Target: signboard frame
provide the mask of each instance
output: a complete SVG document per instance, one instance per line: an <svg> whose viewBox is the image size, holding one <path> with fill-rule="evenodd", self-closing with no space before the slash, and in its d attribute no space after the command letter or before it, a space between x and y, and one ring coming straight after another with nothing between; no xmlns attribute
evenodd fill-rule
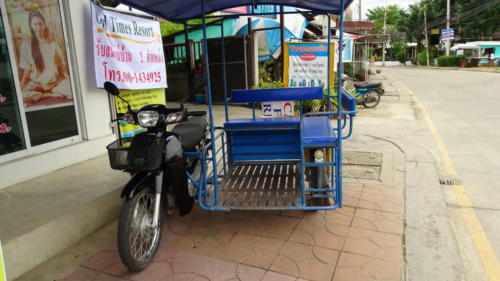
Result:
<svg viewBox="0 0 500 281"><path fill-rule="evenodd" d="M285 87L290 87L290 80L289 76L290 76L289 70L290 58L290 54L289 49L291 45L301 44L302 45L317 45L319 44L327 46L328 43L324 42L285 42L283 72L283 80ZM334 65L335 59L335 43L331 42L330 45L330 85L333 86L335 79ZM326 72L328 70L325 68Z"/></svg>
<svg viewBox="0 0 500 281"><path fill-rule="evenodd" d="M441 32L441 40L451 40L455 39L455 32L454 28L450 28L446 29L442 29Z"/></svg>

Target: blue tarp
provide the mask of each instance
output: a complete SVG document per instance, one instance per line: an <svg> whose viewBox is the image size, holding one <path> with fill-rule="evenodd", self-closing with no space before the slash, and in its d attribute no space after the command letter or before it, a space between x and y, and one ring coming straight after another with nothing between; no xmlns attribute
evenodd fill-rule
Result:
<svg viewBox="0 0 500 281"><path fill-rule="evenodd" d="M150 14L168 20L176 22L185 22L189 20L201 17L201 0L118 0L122 3ZM205 12L206 14L234 7L254 5L283 5L306 9L322 14L339 14L341 9L340 4L340 0L205 0ZM345 0L345 8L349 6L353 0Z"/></svg>

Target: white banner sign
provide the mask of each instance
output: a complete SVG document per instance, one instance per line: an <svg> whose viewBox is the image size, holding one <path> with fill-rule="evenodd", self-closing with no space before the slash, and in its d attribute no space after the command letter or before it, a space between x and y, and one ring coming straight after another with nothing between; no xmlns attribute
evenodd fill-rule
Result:
<svg viewBox="0 0 500 281"><path fill-rule="evenodd" d="M94 52L95 68L97 87L102 87L105 81L113 82L119 89L144 89L163 88L167 87L166 69L160 27L159 22L147 19L106 10L92 3L92 17Z"/></svg>

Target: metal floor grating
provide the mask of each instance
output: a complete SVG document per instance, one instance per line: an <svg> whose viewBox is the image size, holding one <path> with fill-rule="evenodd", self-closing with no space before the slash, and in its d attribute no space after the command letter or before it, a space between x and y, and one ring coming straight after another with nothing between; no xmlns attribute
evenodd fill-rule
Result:
<svg viewBox="0 0 500 281"><path fill-rule="evenodd" d="M272 209L282 207L291 207L296 205L300 195L298 191L300 169L298 163L271 163L267 162L262 164L240 164L235 166L229 173L220 187L218 200L223 207L236 208L241 208L258 207L261 209Z"/></svg>

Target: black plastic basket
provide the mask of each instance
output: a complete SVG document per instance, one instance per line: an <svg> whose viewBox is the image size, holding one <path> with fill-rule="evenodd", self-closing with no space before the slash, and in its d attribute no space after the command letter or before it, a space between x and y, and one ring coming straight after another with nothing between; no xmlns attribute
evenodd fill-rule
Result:
<svg viewBox="0 0 500 281"><path fill-rule="evenodd" d="M128 152L128 164L132 170L137 171L151 171L156 170L161 168L163 157L163 150L165 146L165 142L164 138L155 136L157 135L144 133L135 136L132 141L130 149Z"/></svg>
<svg viewBox="0 0 500 281"><path fill-rule="evenodd" d="M129 150L131 145L132 138L123 138L113 142L106 147L108 151L108 155L111 168L117 170L126 170L131 168L129 164L128 155Z"/></svg>

